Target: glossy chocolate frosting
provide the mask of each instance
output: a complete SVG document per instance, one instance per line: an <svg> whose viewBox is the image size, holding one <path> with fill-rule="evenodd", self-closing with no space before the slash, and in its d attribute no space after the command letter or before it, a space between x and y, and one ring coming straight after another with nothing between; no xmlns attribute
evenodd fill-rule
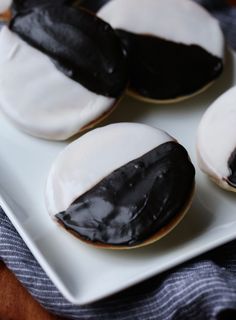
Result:
<svg viewBox="0 0 236 320"><path fill-rule="evenodd" d="M174 99L183 96L190 95L199 90L218 77L222 73L223 65L222 59L214 56L198 45L187 45L166 40L161 38L148 35L135 34L122 30L116 30L121 39L123 44L127 51L128 55L130 82L130 86L131 90L145 97L159 100L170 99Z"/></svg>
<svg viewBox="0 0 236 320"><path fill-rule="evenodd" d="M228 164L229 169L230 167L231 173L227 180L229 184L230 185L235 188L236 188L236 148L232 153L229 159Z"/></svg>
<svg viewBox="0 0 236 320"><path fill-rule="evenodd" d="M67 210L56 215L56 217L66 228L75 232L80 237L91 242L119 246L135 246L146 240L170 222L184 210L191 196L193 188L195 171L186 151L181 145L175 142L167 142L157 147L139 158L132 161L114 171L91 189L74 201Z"/></svg>
<svg viewBox="0 0 236 320"><path fill-rule="evenodd" d="M127 71L126 58L121 46L120 41L111 27L100 19L84 10L65 5L57 6L46 5L41 7L34 7L34 9L22 12L16 15L10 25L11 30L18 34L21 38L34 47L48 55L59 69L69 77L78 82L91 91L100 95L111 97L119 97L125 89L127 84Z"/></svg>

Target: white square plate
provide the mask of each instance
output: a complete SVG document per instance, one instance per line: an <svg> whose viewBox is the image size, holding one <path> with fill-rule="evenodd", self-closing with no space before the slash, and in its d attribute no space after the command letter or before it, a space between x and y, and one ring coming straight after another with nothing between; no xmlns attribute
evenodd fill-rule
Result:
<svg viewBox="0 0 236 320"><path fill-rule="evenodd" d="M51 164L61 149L65 147L66 143L50 142L34 138L18 131L0 114L0 170L1 174L0 183L0 203L16 228L42 267L66 299L76 304L90 303L117 292L161 272L230 240L236 238L236 194L227 193L215 186L197 169L197 187L193 206L182 222L166 237L154 244L145 248L123 251L115 251L96 249L80 242L53 222L47 213L44 202L44 186ZM205 93L181 103L170 105L150 105L126 98L109 119L109 123L114 122L129 121L140 122L164 129L179 140L188 150L195 165L195 137L198 124L204 111L214 99L236 82L236 57L231 52L227 56L227 65L223 76L209 89Z"/></svg>

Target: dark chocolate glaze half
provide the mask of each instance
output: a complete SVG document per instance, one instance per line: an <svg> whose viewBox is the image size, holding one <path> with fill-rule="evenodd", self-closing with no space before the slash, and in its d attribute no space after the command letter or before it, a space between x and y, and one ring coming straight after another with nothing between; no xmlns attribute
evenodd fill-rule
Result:
<svg viewBox="0 0 236 320"><path fill-rule="evenodd" d="M126 88L128 79L126 58L119 39L113 29L106 23L100 19L84 10L66 5L54 6L46 5L41 7L35 7L31 10L22 12L16 15L10 24L10 28L29 44L46 54L50 57L57 67L69 77L78 82L91 91L101 95L115 98L120 96Z"/></svg>
<svg viewBox="0 0 236 320"><path fill-rule="evenodd" d="M222 59L214 56L199 46L195 45L186 45L181 43L177 43L149 35L134 34L123 30L116 30L128 54L130 81L130 89L139 95L149 98L158 100L173 99L183 96L187 96L192 94L199 90L218 77L222 73L223 65Z"/></svg>
<svg viewBox="0 0 236 320"><path fill-rule="evenodd" d="M141 243L153 235L179 215L184 210L190 199L193 190L195 171L186 151L181 145L175 142L167 142L150 151L139 158L132 161L121 167L109 175L87 192L74 201L67 210L56 215L56 217L66 228L75 232L81 238L94 243L118 246L134 246Z"/></svg>
<svg viewBox="0 0 236 320"><path fill-rule="evenodd" d="M108 2L112 0L79 0L79 5L84 8L92 12L96 13Z"/></svg>
<svg viewBox="0 0 236 320"><path fill-rule="evenodd" d="M228 166L230 169L231 173L229 177L227 179L228 184L233 187L236 188L236 148L232 153L230 157L228 162Z"/></svg>

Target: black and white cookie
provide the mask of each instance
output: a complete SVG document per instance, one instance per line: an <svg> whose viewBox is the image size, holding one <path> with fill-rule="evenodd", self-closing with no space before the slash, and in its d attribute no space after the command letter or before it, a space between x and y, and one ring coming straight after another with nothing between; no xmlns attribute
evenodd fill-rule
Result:
<svg viewBox="0 0 236 320"><path fill-rule="evenodd" d="M89 10L96 12L98 16L109 23L117 31L128 54L129 60L130 84L130 93L136 97L151 102L174 102L199 93L207 87L223 72L224 38L218 22L208 12L193 1L187 0L123 0L99 1L83 0L79 3Z"/></svg>
<svg viewBox="0 0 236 320"><path fill-rule="evenodd" d="M236 87L233 87L217 99L206 111L202 118L198 129L197 146L198 163L201 169L215 182L224 189L236 192Z"/></svg>
<svg viewBox="0 0 236 320"><path fill-rule="evenodd" d="M58 157L53 164L47 180L46 193L46 203L50 215L69 231L82 240L96 246L106 248L123 249L143 246L153 242L162 237L175 227L189 207L191 202L194 186L194 179L195 171L186 150L164 131L143 124L131 123L118 123L99 128L91 131L69 145Z"/></svg>
<svg viewBox="0 0 236 320"><path fill-rule="evenodd" d="M22 12L14 17L9 27L3 27L0 33L0 104L3 111L18 127L30 134L43 138L59 140L66 139L80 131L92 126L110 113L125 90L127 85L127 69L126 58L119 39L111 27L100 19L84 10L64 5L56 6L46 5Z"/></svg>

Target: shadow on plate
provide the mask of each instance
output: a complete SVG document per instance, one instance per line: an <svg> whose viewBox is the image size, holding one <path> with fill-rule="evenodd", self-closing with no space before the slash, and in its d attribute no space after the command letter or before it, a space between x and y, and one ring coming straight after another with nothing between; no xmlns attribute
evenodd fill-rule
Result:
<svg viewBox="0 0 236 320"><path fill-rule="evenodd" d="M1 174L0 181L0 207L1 205L7 214L8 210L12 211L17 216L21 222L26 222L26 221L29 217L29 216L25 210L16 199L9 195L18 195L17 198L19 199L22 197L27 197L27 192L24 187L23 189L19 180L12 174L11 170L8 170L8 165L5 160L1 157L0 158L0 170ZM8 190L9 186L12 189Z"/></svg>

